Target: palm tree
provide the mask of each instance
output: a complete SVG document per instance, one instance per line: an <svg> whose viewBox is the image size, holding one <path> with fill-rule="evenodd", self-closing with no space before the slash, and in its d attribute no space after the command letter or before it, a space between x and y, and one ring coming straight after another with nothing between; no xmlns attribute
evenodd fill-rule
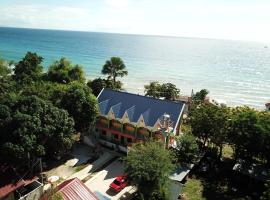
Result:
<svg viewBox="0 0 270 200"><path fill-rule="evenodd" d="M106 63L104 65L102 70L102 74L108 75L108 79L112 79L114 84L115 82L116 84L116 77L122 77L128 74L128 71L124 69L126 68L126 67L123 61L120 57L111 57L111 59L106 61Z"/></svg>

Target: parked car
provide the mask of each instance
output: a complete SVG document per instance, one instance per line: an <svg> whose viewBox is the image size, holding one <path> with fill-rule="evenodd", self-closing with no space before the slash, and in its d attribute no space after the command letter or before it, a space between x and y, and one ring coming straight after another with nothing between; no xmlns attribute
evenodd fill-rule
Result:
<svg viewBox="0 0 270 200"><path fill-rule="evenodd" d="M125 173L125 175L118 176L110 185L110 187L113 191L117 193L121 191L121 190L127 186L128 182L128 177Z"/></svg>

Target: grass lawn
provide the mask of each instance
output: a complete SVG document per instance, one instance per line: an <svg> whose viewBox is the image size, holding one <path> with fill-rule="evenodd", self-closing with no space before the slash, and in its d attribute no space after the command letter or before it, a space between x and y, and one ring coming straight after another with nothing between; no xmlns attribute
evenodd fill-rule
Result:
<svg viewBox="0 0 270 200"><path fill-rule="evenodd" d="M202 200L206 199L202 196L203 194L203 186L201 180L193 178L189 178L187 181L183 190L183 195L185 199L190 200Z"/></svg>

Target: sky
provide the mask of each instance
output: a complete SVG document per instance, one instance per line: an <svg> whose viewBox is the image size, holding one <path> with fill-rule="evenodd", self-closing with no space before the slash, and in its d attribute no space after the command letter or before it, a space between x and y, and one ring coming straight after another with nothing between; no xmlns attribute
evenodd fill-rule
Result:
<svg viewBox="0 0 270 200"><path fill-rule="evenodd" d="M265 42L270 42L270 0L22 0L0 0L0 26L5 27L18 27L33 28L52 29L105 32L139 34L164 35L187 37L211 38L241 40L247 40Z"/></svg>

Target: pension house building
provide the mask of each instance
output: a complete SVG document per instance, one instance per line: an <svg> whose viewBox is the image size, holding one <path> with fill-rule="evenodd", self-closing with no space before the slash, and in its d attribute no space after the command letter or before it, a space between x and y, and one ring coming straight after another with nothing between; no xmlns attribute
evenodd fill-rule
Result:
<svg viewBox="0 0 270 200"><path fill-rule="evenodd" d="M180 125L182 116L185 109L185 104L182 102L177 102L166 100L157 99L140 95L120 91L116 91L104 88L98 96L99 117L97 117L96 124L95 135L101 144L126 152L128 146L131 146L134 142L146 141L152 138L162 142L168 146L173 143L173 136L180 134Z"/></svg>

